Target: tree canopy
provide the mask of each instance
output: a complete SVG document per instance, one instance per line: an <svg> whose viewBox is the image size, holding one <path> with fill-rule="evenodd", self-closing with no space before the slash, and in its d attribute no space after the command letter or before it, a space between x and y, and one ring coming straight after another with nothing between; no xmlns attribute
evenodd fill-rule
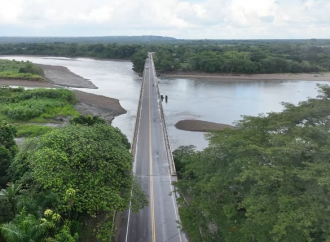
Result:
<svg viewBox="0 0 330 242"><path fill-rule="evenodd" d="M98 238L98 241L108 241L115 232L113 222L114 212L130 208L135 212L147 205L147 198L132 173L132 158L129 151L130 145L126 137L116 128L105 124L99 117L80 117L73 120L72 124L65 127L56 128L39 137L30 139L22 145L10 164L8 173L12 182L7 184L7 188L0 191L0 223L0 234L9 242L24 241L39 241L74 242L85 237L91 239Z"/></svg>
<svg viewBox="0 0 330 242"><path fill-rule="evenodd" d="M155 52L154 59L156 69L160 71L188 71L214 73L241 73L245 74L262 73L305 73L325 71L330 71L330 40L180 40L159 42L153 41L143 43L137 42L129 44L125 44L118 39L118 43L97 43L93 44L53 42L54 43L30 43L0 44L0 55L43 55L77 57L112 58L117 59L130 59L133 63L133 69L138 72L142 72L147 52ZM22 70L30 70L30 68L23 68Z"/></svg>
<svg viewBox="0 0 330 242"><path fill-rule="evenodd" d="M49 189L54 192L59 196L58 210L63 211L67 211L73 209L79 212L86 212L90 214L94 214L100 211L107 211L122 210L128 207L130 196L130 192L133 181L133 177L131 173L132 159L126 142L124 142L123 136L118 129L102 124L95 124L91 126L79 125L73 125L59 129L54 130L44 135L36 141L32 152L26 157L26 161L31 168L33 178L43 186L43 189ZM139 207L145 205L145 199L143 200L137 206ZM19 153L17 157L22 157Z"/></svg>
<svg viewBox="0 0 330 242"><path fill-rule="evenodd" d="M222 241L291 242L330 241L329 227L330 223L329 200L330 183L329 179L330 165L329 160L330 152L329 148L330 144L329 134L330 122L330 86L320 86L321 95L317 98L311 98L296 105L284 103L284 111L256 117L246 116L236 124L237 129L229 129L213 133L208 136L209 147L202 151L196 151L190 147L186 148L181 147L174 155L181 178L176 185L181 194L180 205L180 212L183 228L188 231L191 241Z"/></svg>
<svg viewBox="0 0 330 242"><path fill-rule="evenodd" d="M12 160L17 152L17 146L14 140L15 137L17 132L16 129L5 121L0 121L0 189L5 187L7 183L9 180L8 169Z"/></svg>

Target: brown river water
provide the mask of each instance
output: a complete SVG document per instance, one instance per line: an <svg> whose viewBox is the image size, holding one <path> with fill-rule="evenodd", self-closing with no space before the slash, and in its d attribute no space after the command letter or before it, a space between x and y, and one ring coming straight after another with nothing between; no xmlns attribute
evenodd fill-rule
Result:
<svg viewBox="0 0 330 242"><path fill-rule="evenodd" d="M281 102L290 102L296 104L300 101L306 100L309 97L316 97L318 93L316 85L318 83L329 84L329 82L303 81L241 81L219 82L205 79L181 78L160 78L159 86L161 93L168 96L168 102L163 104L172 150L181 145L195 145L199 150L204 148L208 145L203 133L184 131L179 130L174 127L175 123L184 119L196 119L227 124L231 124L235 121L241 119L241 115L256 115L273 111L278 112L283 109ZM127 110L126 114L116 117L113 122L113 125L119 128L131 141L134 127L139 95L142 80L132 69L132 63L128 61L97 60L84 58L71 59L67 58L48 57L2 56L1 59L29 60L29 61L40 64L64 66L76 74L92 81L99 89L84 89L80 88L79 90L119 99L122 106Z"/></svg>

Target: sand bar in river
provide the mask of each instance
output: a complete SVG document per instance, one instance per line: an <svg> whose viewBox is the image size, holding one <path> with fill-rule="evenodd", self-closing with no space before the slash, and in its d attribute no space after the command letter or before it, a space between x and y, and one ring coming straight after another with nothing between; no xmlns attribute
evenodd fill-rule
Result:
<svg viewBox="0 0 330 242"><path fill-rule="evenodd" d="M97 89L97 87L90 81L70 71L67 67L59 66L46 65L36 64L43 69L45 76L46 80L56 85L71 87L80 88L84 88Z"/></svg>
<svg viewBox="0 0 330 242"><path fill-rule="evenodd" d="M217 123L199 120L181 120L175 124L175 127L178 129L187 131L206 132L221 130L228 128L235 128L235 127L230 125Z"/></svg>
<svg viewBox="0 0 330 242"><path fill-rule="evenodd" d="M73 73L66 67L45 65L38 65L44 70L46 81L15 80L0 79L0 86L5 85L13 86L49 88L59 86L75 87L76 88L80 87L83 88L97 88L93 83ZM120 104L118 99L111 98L99 95L73 90L77 98L78 102L76 108L81 114L86 115L99 116L106 120L107 123L110 123L112 119L116 116L126 113L126 110L122 108Z"/></svg>

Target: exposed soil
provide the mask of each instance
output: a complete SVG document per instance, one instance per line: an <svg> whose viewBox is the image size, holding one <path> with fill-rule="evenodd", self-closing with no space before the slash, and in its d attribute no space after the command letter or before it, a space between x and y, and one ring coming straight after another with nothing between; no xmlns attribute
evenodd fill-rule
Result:
<svg viewBox="0 0 330 242"><path fill-rule="evenodd" d="M75 106L76 110L82 114L85 115L99 116L104 119L105 119L107 123L111 123L112 119L116 116L123 114L127 112L120 104L118 99L111 98L99 95L92 94L83 92L77 90L73 90L76 96L79 103Z"/></svg>
<svg viewBox="0 0 330 242"><path fill-rule="evenodd" d="M78 102L75 106L76 110L83 115L87 115L98 116L104 119L107 124L111 124L111 122L115 116L118 116L127 112L120 104L118 99L110 98L104 96L87 93L77 90L73 90L77 98ZM53 123L29 123L32 124L41 125L45 126L56 127L64 126L68 124L71 117L57 117ZM19 145L23 144L24 138L15 138L16 143Z"/></svg>
<svg viewBox="0 0 330 242"><path fill-rule="evenodd" d="M252 75L244 74L220 74L216 73L212 74L213 73L190 72L165 72L160 74L159 72L160 76L174 78L193 78L206 79L214 81L254 81L277 80L296 80L319 81L330 81L330 72L322 73L305 73L295 74L289 73L267 74L250 74Z"/></svg>
<svg viewBox="0 0 330 242"><path fill-rule="evenodd" d="M217 123L199 120L181 120L175 124L175 127L178 129L187 131L206 132L212 131L223 130L227 128L231 128L232 129L236 127L230 125Z"/></svg>
<svg viewBox="0 0 330 242"><path fill-rule="evenodd" d="M0 79L0 85L20 86L27 87L55 87L55 85L72 87L81 88L97 88L92 82L85 79L71 72L68 68L60 66L45 65L41 65L37 64L43 69L47 81L41 82L43 81L15 80L10 80ZM118 99L109 98L104 96L97 95L83 92L75 90L73 90L77 98L78 102L76 106L77 111L84 115L100 116L101 118L105 119L107 123L110 123L114 117L123 114L127 111L121 107Z"/></svg>
<svg viewBox="0 0 330 242"><path fill-rule="evenodd" d="M44 81L39 81L21 80L4 79L0 79L0 86L6 85L15 86L32 87L53 87L55 86L51 83Z"/></svg>
<svg viewBox="0 0 330 242"><path fill-rule="evenodd" d="M100 116L101 118L105 119L107 123L111 123L112 119L116 116L126 113L126 111L120 104L118 99L111 98L99 95L82 92L83 91L73 90L77 98L78 102L75 107L77 111L84 115ZM50 83L37 81L19 80L0 80L0 85L20 86L27 87L56 87Z"/></svg>
<svg viewBox="0 0 330 242"><path fill-rule="evenodd" d="M62 66L58 66L46 65L36 64L43 69L45 76L46 80L56 85L71 87L80 88L84 88L97 89L97 87L90 81L72 72L67 68Z"/></svg>

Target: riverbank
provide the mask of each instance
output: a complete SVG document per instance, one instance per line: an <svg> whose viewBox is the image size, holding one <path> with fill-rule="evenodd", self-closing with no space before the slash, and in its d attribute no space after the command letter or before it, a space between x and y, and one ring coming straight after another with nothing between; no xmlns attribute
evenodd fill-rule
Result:
<svg viewBox="0 0 330 242"><path fill-rule="evenodd" d="M99 116L106 120L107 123L110 123L114 117L126 113L126 111L120 104L119 100L117 99L106 97L105 96L88 93L76 90L71 90L74 92L78 102L75 107L77 111L84 115ZM51 83L45 82L36 81L20 80L0 80L0 86L6 85L11 86L17 86L33 88L55 88L56 86Z"/></svg>
<svg viewBox="0 0 330 242"><path fill-rule="evenodd" d="M178 129L187 131L204 132L216 131L223 130L227 128L235 128L235 127L230 125L217 123L199 120L181 120L175 124L175 127Z"/></svg>
<svg viewBox="0 0 330 242"><path fill-rule="evenodd" d="M37 66L41 67L44 73L45 77L46 80L56 85L70 87L80 88L84 88L97 89L97 88L91 81L80 76L70 71L67 67L59 66L48 65L36 64Z"/></svg>
<svg viewBox="0 0 330 242"><path fill-rule="evenodd" d="M75 95L78 103L74 105L74 109L80 114L85 115L98 116L105 120L106 123L110 125L112 121L115 117L120 115L126 113L126 111L120 104L118 99L110 98L104 96L88 93L83 92L76 90L72 90ZM42 134L48 131L52 128L64 126L68 124L71 116L66 117L64 116L59 116L44 123L25 122L13 123L15 126L20 125L19 134L18 138L15 138L16 143L20 145L23 141L25 137L30 137L32 133L34 137L37 134ZM19 80L16 80L18 86L23 86L22 83L27 84L24 82L19 82ZM41 85L38 86L41 87Z"/></svg>
<svg viewBox="0 0 330 242"><path fill-rule="evenodd" d="M84 92L76 90L73 90L78 101L78 104L75 105L75 109L81 114L86 115L98 116L105 120L109 125L114 118L114 117L118 116L127 112L120 104L118 99L111 98L99 95Z"/></svg>
<svg viewBox="0 0 330 242"><path fill-rule="evenodd" d="M25 87L38 88L36 87L45 88L53 88L55 87L54 84L50 83L46 81L35 81L25 80L7 79L0 79L0 86L18 86Z"/></svg>
<svg viewBox="0 0 330 242"><path fill-rule="evenodd" d="M191 78L206 79L210 81L254 81L277 80L295 80L318 81L330 81L330 72L322 73L300 73L296 74L290 73L286 73L264 74L250 74L252 75L244 74L227 74L211 73L189 72L167 72L165 73L159 73L160 77L173 78Z"/></svg>

